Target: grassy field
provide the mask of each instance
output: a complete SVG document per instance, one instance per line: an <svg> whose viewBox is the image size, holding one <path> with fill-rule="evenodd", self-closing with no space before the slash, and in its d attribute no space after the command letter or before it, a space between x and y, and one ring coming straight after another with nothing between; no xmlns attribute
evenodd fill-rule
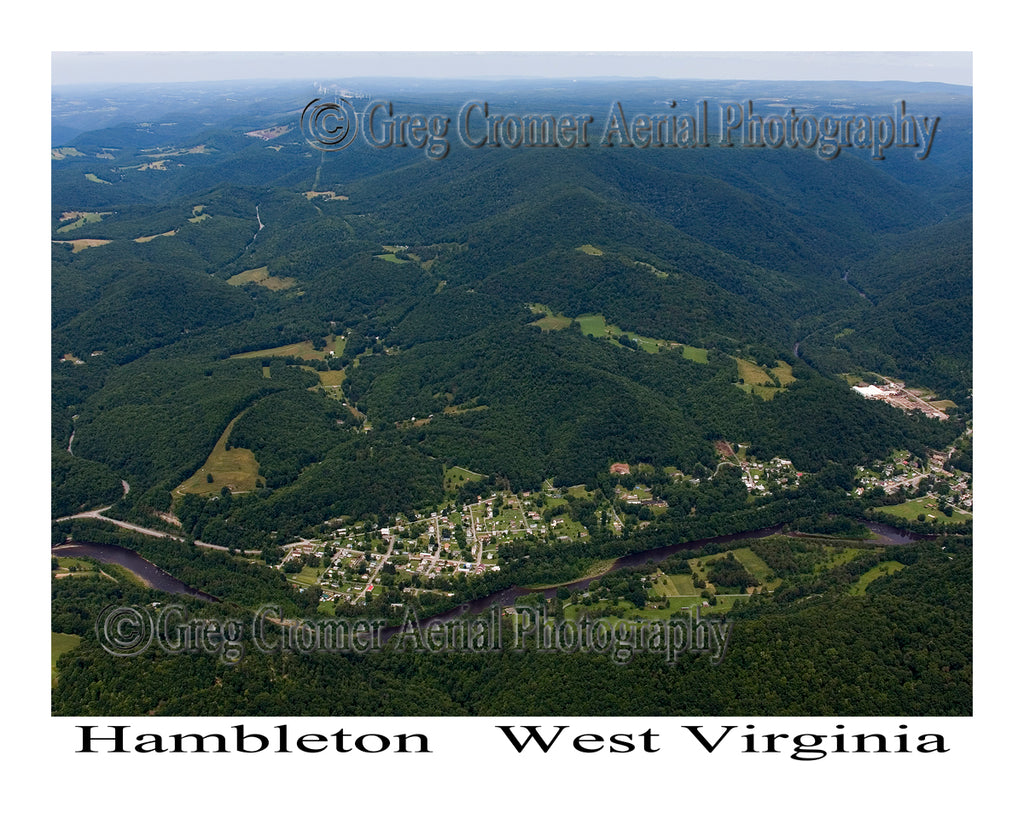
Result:
<svg viewBox="0 0 1024 819"><path fill-rule="evenodd" d="M604 252L598 248L590 244L585 244L575 249L588 255L599 256L604 255Z"/></svg>
<svg viewBox="0 0 1024 819"><path fill-rule="evenodd" d="M756 554L748 547L731 550L734 556L744 567L747 571L757 579L760 585L773 590L781 581L777 578L769 582L768 577L775 575L773 571L761 557Z"/></svg>
<svg viewBox="0 0 1024 819"><path fill-rule="evenodd" d="M541 314L541 318L531 323L533 326L537 326L546 331L557 331L566 329L572 324L572 319L560 313L554 313L550 308L545 305L537 304L529 304L528 306L531 311L537 314Z"/></svg>
<svg viewBox="0 0 1024 819"><path fill-rule="evenodd" d="M744 384L772 384L771 380L764 368L753 362L744 359L734 358L737 364L740 378Z"/></svg>
<svg viewBox="0 0 1024 819"><path fill-rule="evenodd" d="M919 514L924 514L927 521L940 523L945 521L954 522L963 522L972 519L972 515L959 512L954 510L951 517L947 517L939 509L940 504L938 498L924 497L912 499L897 505L880 507L876 510L901 517L908 520L917 520Z"/></svg>
<svg viewBox="0 0 1024 819"><path fill-rule="evenodd" d="M397 257L394 251L393 251L378 255L375 257L391 263L402 264L411 263L411 261L407 259L401 259Z"/></svg>
<svg viewBox="0 0 1024 819"><path fill-rule="evenodd" d="M56 666L58 658L63 654L76 648L80 643L82 638L77 635L54 632L51 632L51 684L55 685L57 681L57 677Z"/></svg>
<svg viewBox="0 0 1024 819"><path fill-rule="evenodd" d="M77 253L85 249L102 246L110 243L112 240L100 239L76 239L72 240L57 240L53 243L70 244L72 247L72 252Z"/></svg>
<svg viewBox="0 0 1024 819"><path fill-rule="evenodd" d="M108 185L113 184L109 182L98 177L92 172L84 174L86 179L92 182Z"/></svg>
<svg viewBox="0 0 1024 819"><path fill-rule="evenodd" d="M740 382L738 386L746 392L751 392L767 400L771 399L782 389L796 380L790 364L778 360L775 367L769 370L749 360L733 357L737 364ZM772 374L778 379L781 387L776 387L772 379Z"/></svg>
<svg viewBox="0 0 1024 819"><path fill-rule="evenodd" d="M444 488L445 492L454 494L464 482L471 480L479 480L487 477L486 475L480 474L458 466L455 466L445 469L444 478Z"/></svg>
<svg viewBox="0 0 1024 819"><path fill-rule="evenodd" d="M682 348L684 357L695 362L706 364L708 360L708 353L706 349L691 346L672 341L646 337L630 332L625 331L615 325L609 325L602 314L586 314L576 318L582 333L597 338L603 338L618 346L622 346L619 341L620 336L626 335L638 344L641 350L653 354L668 349ZM572 318L556 312L544 304L528 304L529 310L542 316L530 324L546 331L555 331L567 329L573 322Z"/></svg>
<svg viewBox="0 0 1024 819"><path fill-rule="evenodd" d="M660 580L664 580L664 584L667 590L665 593L671 597L675 596L680 597L699 597L699 592L695 587L693 577L689 574L676 574L674 575L661 575Z"/></svg>
<svg viewBox="0 0 1024 819"><path fill-rule="evenodd" d="M345 381L345 370L329 370L327 371L319 371L317 372L321 385L325 387L338 387Z"/></svg>
<svg viewBox="0 0 1024 819"><path fill-rule="evenodd" d="M867 586L876 579L887 574L891 574L906 567L900 561L891 560L885 561L865 572L851 588L849 593L856 596L865 594Z"/></svg>
<svg viewBox="0 0 1024 819"><path fill-rule="evenodd" d="M325 350L316 350L311 341L306 341L274 348L246 352L233 355L231 358L240 358L245 359L254 358L295 357L310 360L325 360L332 351L339 356L344 349L345 339L332 335L325 338L326 346Z"/></svg>
<svg viewBox="0 0 1024 819"><path fill-rule="evenodd" d="M320 576L320 570L310 566L303 566L300 572L286 575L287 579L292 582L305 586L315 585L319 582Z"/></svg>
<svg viewBox="0 0 1024 819"><path fill-rule="evenodd" d="M158 237L165 236L172 236L176 235L177 231L176 229L159 234L137 237L133 241L137 243L147 243Z"/></svg>
<svg viewBox="0 0 1024 819"><path fill-rule="evenodd" d="M781 361L777 361L777 366L770 371L777 376L783 388L797 380L793 374L792 367L789 363Z"/></svg>
<svg viewBox="0 0 1024 819"><path fill-rule="evenodd" d="M577 320L584 334L596 337L605 337L609 335L608 327L603 316L599 314L588 314L577 317Z"/></svg>
<svg viewBox="0 0 1024 819"><path fill-rule="evenodd" d="M187 220L191 223L198 223L206 219L211 218L209 214L204 213L205 205L197 205L193 207L192 212L193 216Z"/></svg>
<svg viewBox="0 0 1024 819"><path fill-rule="evenodd" d="M625 609L620 618L612 618L608 621L613 623L616 619L631 620L638 618L651 619L668 619L682 610L699 611L703 617L719 616L729 612L738 600L745 600L747 595L718 596L715 606L703 607L704 600L699 595L670 597L666 608L658 609L639 609L620 600L617 605ZM577 620L586 615L593 619L593 609L581 604L566 606L564 610L565 620Z"/></svg>
<svg viewBox="0 0 1024 819"><path fill-rule="evenodd" d="M227 450L226 444L237 418L236 416L228 425L218 440L213 451L199 470L174 490L175 494L218 494L225 487L234 493L255 490L260 466L251 450L237 447ZM212 475L212 481L208 480L206 475Z"/></svg>
<svg viewBox="0 0 1024 819"><path fill-rule="evenodd" d="M555 331L567 329L572 324L572 319L560 314L555 315L547 315L531 324L537 326L546 331Z"/></svg>
<svg viewBox="0 0 1024 819"><path fill-rule="evenodd" d="M104 216L111 215L112 212L73 212L62 215L62 221L69 219L74 220L56 230L59 233L64 233L72 231L82 227L87 224L100 222Z"/></svg>
<svg viewBox="0 0 1024 819"><path fill-rule="evenodd" d="M346 201L350 197L342 195L337 195L335 191L331 190L332 191L308 191L304 193L307 200L311 200L315 198L319 198L328 201Z"/></svg>
<svg viewBox="0 0 1024 819"><path fill-rule="evenodd" d="M278 291L287 289L296 285L296 280L291 277L280 277L270 275L267 266L247 270L230 277L227 281L228 285L239 286L249 283L254 283L273 291Z"/></svg>
<svg viewBox="0 0 1024 819"><path fill-rule="evenodd" d="M587 314L580 316L576 319L580 325L583 334L598 338L604 338L619 346L618 339L624 335L635 341L642 350L651 354L667 349L684 346L684 355L692 360L699 361L703 352L703 363L707 363L707 351L692 347L688 348L690 352L687 354L685 346L671 341L646 337L631 332L627 332L615 325L608 324L602 314Z"/></svg>

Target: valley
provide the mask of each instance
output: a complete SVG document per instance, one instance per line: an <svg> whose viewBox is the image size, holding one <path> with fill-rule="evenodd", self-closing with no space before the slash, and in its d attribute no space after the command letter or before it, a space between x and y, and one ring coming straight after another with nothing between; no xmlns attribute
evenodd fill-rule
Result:
<svg viewBox="0 0 1024 819"><path fill-rule="evenodd" d="M174 121L154 115L165 98L118 97L113 120L101 104L55 105L67 129L52 147L51 468L55 713L383 714L618 713L887 713L960 715L970 712L973 472L971 108L958 87L927 91L944 116L926 161L892 153L879 163L850 149L829 162L803 150L472 149L454 144L444 158L360 144L320 154L295 125L309 87L288 83L259 91L259 116L248 116L231 89L177 90ZM554 619L659 620L700 612L735 618L734 673L691 657L667 669L642 656L620 666L601 656L500 655L442 656L247 656L228 670L192 656L113 658L98 645L92 619L116 598L140 607L168 605L174 594L59 555L72 542L126 549L211 599L192 600L211 619L277 605L283 618L373 618L396 628L411 610L426 619L485 605L545 605ZM599 112L612 91L628 110L709 90L637 80L575 86L495 83L494 109L512 113L545 104ZM380 82L426 110L457 109L459 95L447 86ZM879 90L851 84L844 92L868 113L892 109ZM831 102L815 84L795 83L784 98L816 110ZM90 699L102 679L134 682ZM757 99L775 86L740 84Z"/></svg>

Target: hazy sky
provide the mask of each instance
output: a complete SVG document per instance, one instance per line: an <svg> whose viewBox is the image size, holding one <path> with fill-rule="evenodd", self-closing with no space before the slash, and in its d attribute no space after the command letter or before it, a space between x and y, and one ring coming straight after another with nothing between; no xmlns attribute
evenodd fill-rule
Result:
<svg viewBox="0 0 1024 819"><path fill-rule="evenodd" d="M93 51L89 52L52 52L52 84L199 81L254 79L337 79L367 76L478 78L539 76L556 77L661 77L671 79L864 80L898 80L973 85L971 52L620 52L161 52Z"/></svg>

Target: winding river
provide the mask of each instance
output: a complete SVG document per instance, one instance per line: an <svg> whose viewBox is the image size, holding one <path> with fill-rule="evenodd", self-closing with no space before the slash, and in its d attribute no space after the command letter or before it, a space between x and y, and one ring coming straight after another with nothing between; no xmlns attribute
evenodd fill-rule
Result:
<svg viewBox="0 0 1024 819"><path fill-rule="evenodd" d="M649 562L657 564L682 551L698 550L709 544L726 544L742 540L755 539L781 533L783 525L776 526L696 540L636 553L617 558L609 568L602 572L564 585L571 591L586 590L591 582L613 571L645 565ZM442 621L468 614L480 614L495 606L512 606L517 598L530 594L543 593L546 599L551 599L556 593L559 585L529 588L514 586L463 604L449 611L426 619ZM930 539L935 536L914 534L883 523L860 520L874 534L870 542L875 545L906 544L917 540Z"/></svg>
<svg viewBox="0 0 1024 819"><path fill-rule="evenodd" d="M51 552L57 556L88 557L104 563L113 563L130 571L141 579L146 585L168 593L188 595L202 600L217 601L213 596L189 586L132 551L116 545L82 542L76 542L52 547ZM742 540L761 538L781 532L783 525L696 540L619 557L606 571L564 585L571 591L586 589L592 581L612 571L662 562L681 551L695 551L709 544L726 544ZM495 606L511 606L519 596L540 592L550 599L555 595L559 585L542 588L528 588L513 586L461 605L428 619L441 621L467 614L480 614ZM903 544L932 537L910 533L882 523L861 521L873 534L872 543L886 545Z"/></svg>
<svg viewBox="0 0 1024 819"><path fill-rule="evenodd" d="M146 586L170 593L187 595L198 599L216 602L218 598L191 587L129 549L114 545L85 542L74 542L51 547L51 553L58 557L84 557L93 559L103 563L116 564L136 575Z"/></svg>

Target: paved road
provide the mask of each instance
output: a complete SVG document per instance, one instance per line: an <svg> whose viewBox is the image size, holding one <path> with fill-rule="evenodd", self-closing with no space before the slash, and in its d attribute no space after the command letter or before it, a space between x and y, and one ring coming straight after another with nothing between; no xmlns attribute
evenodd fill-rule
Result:
<svg viewBox="0 0 1024 819"><path fill-rule="evenodd" d="M393 534L388 537L388 547L386 552L382 558L375 562L375 566L369 575L365 585L368 587L374 583L383 566L391 556L396 538Z"/></svg>
<svg viewBox="0 0 1024 819"><path fill-rule="evenodd" d="M186 537L152 529L128 522L106 517L102 513L112 508L108 506L102 508L59 518L55 520L59 522L76 519L93 519L112 524L116 526L150 536L175 540L181 542L186 542ZM194 544L202 548L224 551L230 551L229 547L208 543L195 539ZM260 550L245 550L244 554L261 554Z"/></svg>

